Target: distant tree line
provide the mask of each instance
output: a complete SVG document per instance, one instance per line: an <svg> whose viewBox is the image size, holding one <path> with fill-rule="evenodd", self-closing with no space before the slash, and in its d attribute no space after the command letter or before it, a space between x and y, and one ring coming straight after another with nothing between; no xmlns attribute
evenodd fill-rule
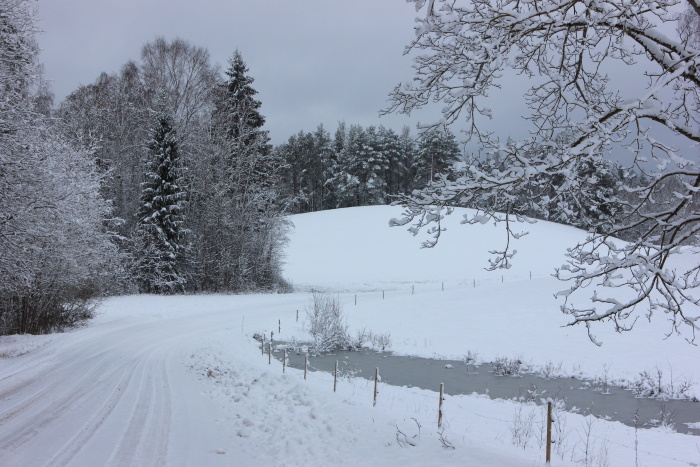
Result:
<svg viewBox="0 0 700 467"><path fill-rule="evenodd" d="M307 133L302 131L290 137L288 141L276 148L277 157L286 168L281 179L281 191L289 213L301 213L348 207L387 204L391 203L398 194L405 193L427 186L435 175L446 170L461 159L461 152L455 136L449 129L435 129L423 133L417 138L412 137L407 127L399 134L385 127L350 125L340 122L333 137L321 124L314 132Z"/></svg>
<svg viewBox="0 0 700 467"><path fill-rule="evenodd" d="M507 176L509 169L506 159L498 150L485 156L463 154L455 136L448 128L430 128L413 137L406 126L400 134L384 127L350 125L340 122L333 136L321 125L313 132L300 132L275 149L280 163L286 168L280 180L280 190L288 213L302 213L347 207L389 204L418 190L439 189L441 176L452 181L464 176L487 179ZM451 206L512 213L531 218L571 225L589 231L601 233L613 228L615 221L633 214L628 208L638 194L622 187L639 187L649 182L643 171L625 168L609 159L601 158L597 162L583 161L566 174L551 175L544 173L530 177L527 183L514 187L506 193L485 193L478 190L467 190L452 199ZM658 191L655 197L661 201L671 200L679 186L677 179L670 178ZM555 146L532 148L534 158L544 160L558 150ZM565 145L571 136L564 132L557 137L558 144ZM624 240L638 234L637 230L630 230L620 235ZM506 147L515 143L508 141Z"/></svg>

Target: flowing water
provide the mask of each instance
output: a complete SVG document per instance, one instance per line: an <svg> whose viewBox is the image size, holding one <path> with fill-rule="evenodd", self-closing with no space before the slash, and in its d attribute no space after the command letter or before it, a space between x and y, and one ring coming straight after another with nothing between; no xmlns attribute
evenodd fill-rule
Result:
<svg viewBox="0 0 700 467"><path fill-rule="evenodd" d="M573 378L548 378L526 373L515 376L496 376L492 364L466 365L463 361L443 360L393 355L389 352L359 351L336 351L329 354L309 356L309 371L333 372L337 359L340 374L372 379L378 367L382 383L438 391L440 383L444 383L445 394L458 395L475 393L486 394L491 398L529 400L541 405L543 399L549 398L563 400L566 410L578 413L621 422L633 427L636 413L639 427L657 426L661 419L670 420L676 431L700 436L700 403L687 400L663 400L636 397L632 391L610 385L606 391L594 388L591 382ZM304 353L287 352L288 367L304 369ZM273 352L275 359L282 360L283 353L280 349ZM690 428L689 424L696 423L695 427ZM281 341L273 345L284 345Z"/></svg>

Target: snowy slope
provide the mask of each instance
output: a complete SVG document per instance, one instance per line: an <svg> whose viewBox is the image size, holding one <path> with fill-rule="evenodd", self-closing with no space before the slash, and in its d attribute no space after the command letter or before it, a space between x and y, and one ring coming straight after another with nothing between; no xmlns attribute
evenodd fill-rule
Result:
<svg viewBox="0 0 700 467"><path fill-rule="evenodd" d="M490 273L484 270L488 265L489 251L503 248L506 238L502 225L497 227L492 224L460 225L465 210L458 209L451 215L444 218L443 227L447 228L437 245L429 250L420 248L421 243L427 236L423 232L415 237L406 231L406 227L389 227L389 219L401 216L401 207L373 206L372 207L350 208L291 216L294 227L286 258L285 275L298 287L324 287L349 290L391 288L400 283L434 282L449 281L453 282L478 280L485 281L501 280L502 275L509 280L527 278L532 271L533 277L549 276L557 266L562 264L566 249L585 239L585 233L573 227L545 222L524 225L518 230L530 232L514 243L517 254L512 268L504 272Z"/></svg>

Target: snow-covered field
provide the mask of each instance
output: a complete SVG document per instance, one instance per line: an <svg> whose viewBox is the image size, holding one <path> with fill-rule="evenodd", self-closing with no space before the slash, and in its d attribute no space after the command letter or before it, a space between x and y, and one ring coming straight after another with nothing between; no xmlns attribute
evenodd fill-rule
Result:
<svg viewBox="0 0 700 467"><path fill-rule="evenodd" d="M518 241L515 266L504 274L485 272L487 249L498 248L503 235L491 225L460 227L454 217L439 246L432 250L418 250L419 241L400 228L387 228L389 218L400 215L399 208L371 207L295 216L285 273L300 291L284 295L214 295L175 297L137 296L108 299L91 325L61 335L0 337L0 466L120 465L466 465L483 466L544 465L543 408L509 401L493 401L481 396L447 396L444 403L444 430L437 431L437 392L380 385L377 407L372 406L373 386L365 380L341 378L335 394L331 375L311 372L306 382L301 371L288 368L283 375L281 363L262 355L253 333L275 331L275 338L308 338L303 321L311 287L337 292L352 332L360 328L391 333L392 349L403 354L460 358L470 351L487 361L499 356L519 357L535 367L551 362L567 373L625 379L658 367L675 378L700 378L697 373L698 349L675 337L663 340L668 327L664 321L640 322L633 332L620 335L603 326L595 330L604 346L595 347L582 328L569 328L552 294L564 287L548 275L561 261L563 249L584 235L573 228L543 223L526 226L531 234ZM700 437L678 434L667 428L640 429L570 413L558 413L552 465L700 465Z"/></svg>

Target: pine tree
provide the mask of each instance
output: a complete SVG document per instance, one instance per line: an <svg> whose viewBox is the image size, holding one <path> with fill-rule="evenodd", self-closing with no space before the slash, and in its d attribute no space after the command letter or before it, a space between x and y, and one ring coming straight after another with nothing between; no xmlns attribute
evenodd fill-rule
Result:
<svg viewBox="0 0 700 467"><path fill-rule="evenodd" d="M145 180L142 184L141 207L138 214L137 238L141 252L137 262L138 278L143 291L151 293L172 293L183 289L186 280L179 270L185 248L185 231L182 226L184 217L182 213L186 198L185 188L182 184L182 169L179 162L178 142L171 117L164 112L160 112L156 117L157 123L153 131L151 140L147 143L148 157L146 164Z"/></svg>

